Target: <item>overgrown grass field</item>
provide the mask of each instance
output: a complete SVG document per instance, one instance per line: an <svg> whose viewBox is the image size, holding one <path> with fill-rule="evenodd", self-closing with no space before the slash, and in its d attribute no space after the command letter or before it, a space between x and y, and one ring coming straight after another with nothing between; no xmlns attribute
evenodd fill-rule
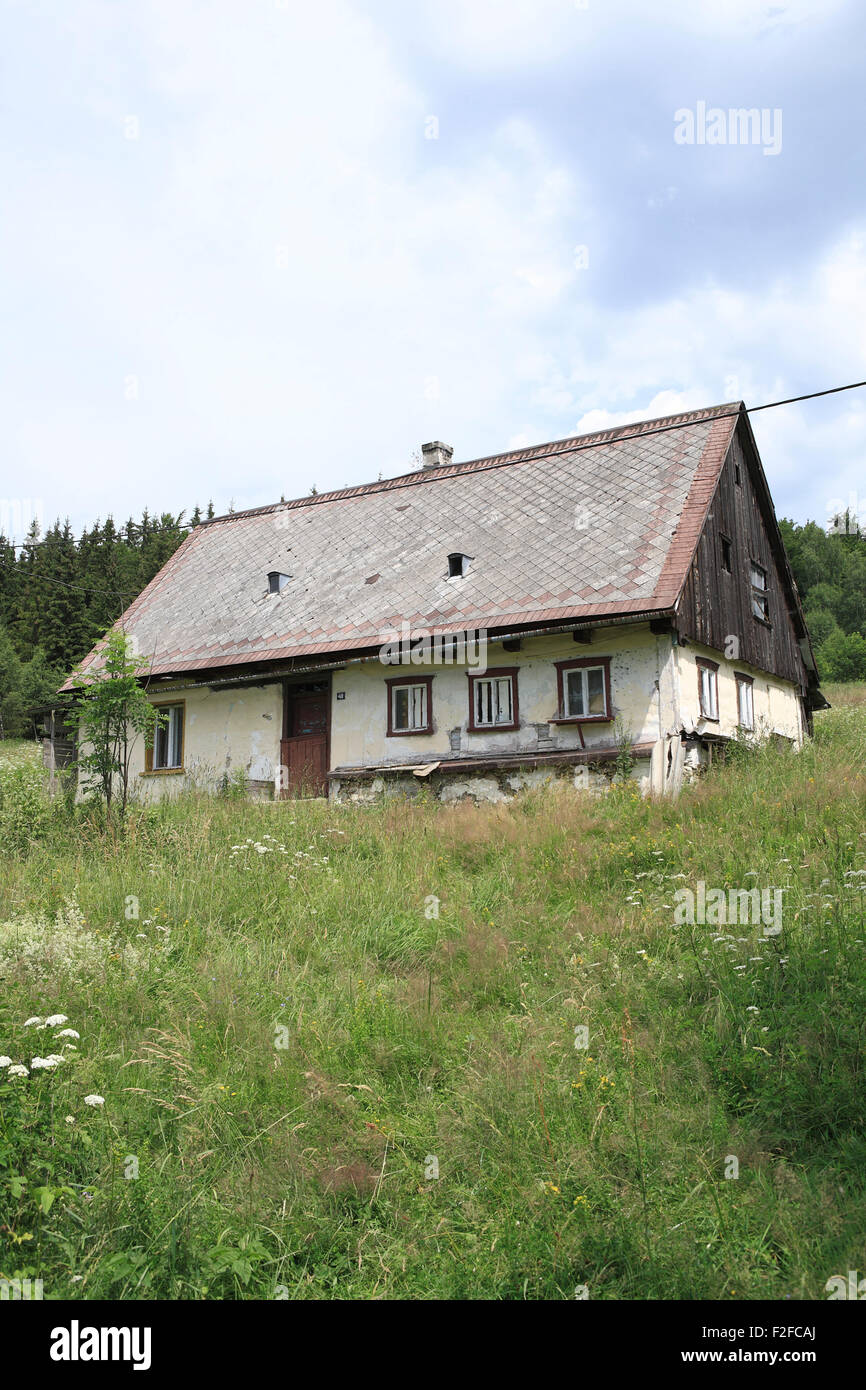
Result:
<svg viewBox="0 0 866 1390"><path fill-rule="evenodd" d="M838 688L804 752L738 754L672 803L643 801L626 785L599 799L555 789L496 806L389 803L373 808L193 798L131 813L126 835L105 835L94 812L45 802L27 748L0 747L0 1277L42 1278L46 1299L574 1299L584 1288L591 1299L823 1299L828 1278L866 1267L866 1137L863 1064L866 1015L866 687ZM676 925L673 893L701 881L722 888L784 888L782 933L766 937L761 926Z"/></svg>

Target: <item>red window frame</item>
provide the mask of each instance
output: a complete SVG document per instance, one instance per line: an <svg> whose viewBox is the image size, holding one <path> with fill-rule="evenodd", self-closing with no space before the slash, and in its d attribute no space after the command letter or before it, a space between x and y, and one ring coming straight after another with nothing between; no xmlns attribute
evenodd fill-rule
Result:
<svg viewBox="0 0 866 1390"><path fill-rule="evenodd" d="M576 724L610 722L614 719L612 705L610 668L611 656L596 656L561 661L554 663L557 671L557 714L548 722L560 724ZM574 715L565 713L565 674L576 668L599 667L603 669L605 712L600 715Z"/></svg>
<svg viewBox="0 0 866 1390"><path fill-rule="evenodd" d="M386 679L387 705L387 737L416 736L433 733L432 692L432 686L433 676L410 676L406 675ZM396 686L406 687L424 685L427 691L426 702L427 723L423 728L397 729L393 728L393 705L392 688Z"/></svg>
<svg viewBox="0 0 866 1390"><path fill-rule="evenodd" d="M467 672L469 697L469 719L466 731L483 733L515 731L519 726L518 667L489 667L484 673L476 672ZM502 679L507 677L511 680L512 700L512 721L506 724L475 724L475 683L480 680Z"/></svg>

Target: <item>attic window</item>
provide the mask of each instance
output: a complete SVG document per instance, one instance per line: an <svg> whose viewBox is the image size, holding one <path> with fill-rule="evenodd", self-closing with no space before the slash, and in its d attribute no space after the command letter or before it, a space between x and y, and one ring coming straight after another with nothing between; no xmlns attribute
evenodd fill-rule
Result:
<svg viewBox="0 0 866 1390"><path fill-rule="evenodd" d="M735 482L737 486L741 486L741 480L740 467L738 463L735 463L734 468Z"/></svg>
<svg viewBox="0 0 866 1390"><path fill-rule="evenodd" d="M752 613L754 617L766 623L770 622L769 615L768 580L767 571L753 561L750 568L750 572L752 603Z"/></svg>
<svg viewBox="0 0 866 1390"><path fill-rule="evenodd" d="M268 589L271 594L279 593L285 585L289 582L290 576L284 573L276 571L272 571L268 573Z"/></svg>
<svg viewBox="0 0 866 1390"><path fill-rule="evenodd" d="M449 578L464 576L468 570L471 557L461 553L452 553L448 555Z"/></svg>
<svg viewBox="0 0 866 1390"><path fill-rule="evenodd" d="M728 537L721 535L720 539L722 568L726 573L732 573L732 545L731 541Z"/></svg>

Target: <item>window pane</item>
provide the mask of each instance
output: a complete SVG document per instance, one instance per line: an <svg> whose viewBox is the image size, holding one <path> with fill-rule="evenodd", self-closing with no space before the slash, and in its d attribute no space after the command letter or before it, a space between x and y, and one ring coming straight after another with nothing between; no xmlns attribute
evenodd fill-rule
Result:
<svg viewBox="0 0 866 1390"><path fill-rule="evenodd" d="M586 712L584 700L584 673L582 669L566 672L566 714L572 716L583 716Z"/></svg>
<svg viewBox="0 0 866 1390"><path fill-rule="evenodd" d="M513 723L512 712L511 689L512 685L511 678L499 678L496 683L498 702L496 717L496 723Z"/></svg>
<svg viewBox="0 0 866 1390"><path fill-rule="evenodd" d="M589 668L587 672L588 690L588 708L590 714L605 714L604 672L602 668Z"/></svg>
<svg viewBox="0 0 866 1390"><path fill-rule="evenodd" d="M179 767L181 763L182 723L182 707L176 705L170 712L170 722L168 727L169 739L169 765L173 767Z"/></svg>
<svg viewBox="0 0 866 1390"><path fill-rule="evenodd" d="M752 609L754 616L767 620L769 615L768 600L766 596L763 592L753 590L752 601Z"/></svg>
<svg viewBox="0 0 866 1390"><path fill-rule="evenodd" d="M182 766L183 706L170 706L161 708L160 713L168 718L157 727L154 734L152 763L153 769L164 769Z"/></svg>
<svg viewBox="0 0 866 1390"><path fill-rule="evenodd" d="M423 728L426 724L426 686L416 686L412 688L413 700L413 710L412 727L418 729Z"/></svg>
<svg viewBox="0 0 866 1390"><path fill-rule="evenodd" d="M706 667L700 667L701 713L706 717L715 719L717 715L716 706L716 685L715 672Z"/></svg>
<svg viewBox="0 0 866 1390"><path fill-rule="evenodd" d="M392 687L392 726L395 731L407 731L427 728L427 689L425 685Z"/></svg>

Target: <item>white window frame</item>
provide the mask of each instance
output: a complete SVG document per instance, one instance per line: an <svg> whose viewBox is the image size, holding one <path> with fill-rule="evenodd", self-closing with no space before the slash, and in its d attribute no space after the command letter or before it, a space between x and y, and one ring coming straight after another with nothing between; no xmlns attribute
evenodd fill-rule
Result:
<svg viewBox="0 0 866 1390"><path fill-rule="evenodd" d="M719 721L718 680L718 669L716 664L700 660L698 664L699 705L701 718L715 722Z"/></svg>
<svg viewBox="0 0 866 1390"><path fill-rule="evenodd" d="M390 687L391 713L391 730L393 734L423 733L429 731L428 682L407 682L400 684L395 684ZM403 691L410 691L407 703L409 723L402 726L397 723L397 695Z"/></svg>
<svg viewBox="0 0 866 1390"><path fill-rule="evenodd" d="M475 677L472 682L473 690L472 722L474 729L494 729L502 727L513 727L515 723L515 678L512 674L501 676L491 673L483 677ZM502 696L503 689L507 693L504 702ZM486 717L486 712L490 713L491 717Z"/></svg>
<svg viewBox="0 0 866 1390"><path fill-rule="evenodd" d="M586 721L594 719L602 719L609 716L608 701L607 676L606 667L600 663L599 665L579 666L563 672L563 716L567 719L578 719ZM601 677L603 708L601 713L589 713L589 677L591 672L599 672ZM581 692L584 708L583 713L571 708L571 679L574 675L580 677Z"/></svg>
<svg viewBox="0 0 866 1390"><path fill-rule="evenodd" d="M770 623L769 608L769 576L767 571L753 559L750 564L751 606L752 615L759 620L766 623Z"/></svg>
<svg viewBox="0 0 866 1390"><path fill-rule="evenodd" d="M754 717L753 680L737 673L736 677L738 720L739 727L748 732L753 732L755 727ZM747 718L742 717L746 714Z"/></svg>

